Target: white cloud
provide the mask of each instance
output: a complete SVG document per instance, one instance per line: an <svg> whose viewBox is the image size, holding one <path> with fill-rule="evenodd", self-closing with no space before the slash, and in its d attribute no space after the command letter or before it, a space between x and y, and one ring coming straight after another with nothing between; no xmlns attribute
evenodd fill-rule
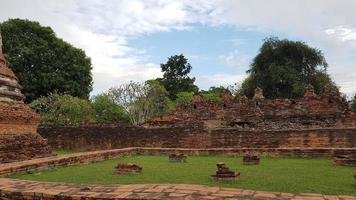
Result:
<svg viewBox="0 0 356 200"><path fill-rule="evenodd" d="M0 0L1 5L0 10L0 20L3 21L9 18L25 18L38 21L44 25L50 26L54 29L58 36L78 47L84 49L87 55L92 58L94 85L94 94L106 90L110 87L130 80L141 81L157 77L161 75L160 69L158 64L148 63L146 59L145 51L141 49L135 49L129 46L129 41L130 37L145 34L164 31L188 29L186 25L189 21L187 6L184 2L164 1L140 1L136 0L106 1L93 0L89 1L69 0L64 0L59 3L55 1L47 1L35 0L30 2L26 1L16 0L8 1Z"/></svg>
<svg viewBox="0 0 356 200"><path fill-rule="evenodd" d="M336 1L328 0L296 0L292 1L278 0L263 1L257 0L251 0L247 1L241 0L218 0L214 2L214 7L219 10L219 14L214 16L220 19L220 23L236 26L242 28L264 32L273 33L276 35L285 34L293 37L297 37L308 42L312 46L319 48L323 51L329 64L329 71L337 84L341 86L341 91L350 95L356 92L356 85L354 81L346 81L349 80L356 80L356 65L354 53L356 49L356 15L354 11L356 7L356 1L350 0L340 0Z"/></svg>
<svg viewBox="0 0 356 200"><path fill-rule="evenodd" d="M341 87L342 91L350 94L356 92L356 73L356 66L354 52L356 48L356 11L356 0L340 0L336 1L326 0L294 0L289 1L281 0L262 1L258 0L206 0L183 0L179 1L167 0L109 0L105 1L97 0L67 0L57 1L35 0L30 1L16 0L0 0L0 21L10 18L26 18L37 21L54 29L58 36L85 50L93 60L94 86L94 93L104 90L111 86L132 79L138 81L159 76L160 71L157 63L148 63L144 49L135 49L130 46L130 38L163 31L185 30L192 29L191 23L199 23L214 26L226 25L264 32L273 33L277 36L282 33L294 37L301 38L310 44L323 50L330 65L330 72L332 76ZM232 75L222 75L206 76L202 73L201 77L197 76L197 81L200 86L209 83L214 86L239 77ZM236 52L220 56L226 62L233 65L245 62L244 58Z"/></svg>
<svg viewBox="0 0 356 200"><path fill-rule="evenodd" d="M338 39L342 41L343 42L356 42L356 28L349 28L340 26L338 27L327 29L325 31L326 34Z"/></svg>
<svg viewBox="0 0 356 200"><path fill-rule="evenodd" d="M237 67L244 67L246 68L248 64L248 56L239 52L238 50L234 50L234 51L227 53L229 54L224 55L220 55L219 57L222 61L224 63L227 65Z"/></svg>
<svg viewBox="0 0 356 200"><path fill-rule="evenodd" d="M232 85L235 83L241 83L246 77L246 75L238 74L226 74L220 73L222 74L204 75L197 77L197 81L201 83L201 84L206 87L203 88L208 88L211 86L227 86Z"/></svg>

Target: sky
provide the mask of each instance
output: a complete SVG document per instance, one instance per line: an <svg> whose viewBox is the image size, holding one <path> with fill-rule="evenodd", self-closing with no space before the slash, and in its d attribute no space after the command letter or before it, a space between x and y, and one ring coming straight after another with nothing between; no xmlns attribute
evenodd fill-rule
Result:
<svg viewBox="0 0 356 200"><path fill-rule="evenodd" d="M169 57L175 54L185 54L192 66L191 76L196 77L196 84L202 89L207 89L211 86L225 86L241 82L246 76L249 65L258 52L264 38L274 36L284 39L305 41L308 45L322 50L329 65L328 71L342 92L350 96L356 92L356 1L352 0L236 0L129 0L30 0L0 0L0 22L13 18L20 18L38 21L45 26L49 26L56 32L57 36L77 47L83 49L92 60L93 68L93 88L92 95L104 92L110 88L133 80L138 82L163 76L160 67L160 63L165 63Z"/></svg>

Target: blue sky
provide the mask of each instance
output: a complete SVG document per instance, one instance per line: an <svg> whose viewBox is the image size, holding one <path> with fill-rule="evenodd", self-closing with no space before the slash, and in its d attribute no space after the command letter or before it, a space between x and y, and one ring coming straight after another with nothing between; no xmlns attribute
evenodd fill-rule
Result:
<svg viewBox="0 0 356 200"><path fill-rule="evenodd" d="M212 74L224 72L227 73L235 73L244 74L249 61L256 53L262 41L266 34L250 31L239 30L236 28L227 26L219 27L213 27L196 24L191 26L192 30L158 33L147 35L134 39L131 43L136 49L145 49L146 51L151 57L148 58L150 62L159 63L165 62L170 55L183 53L188 58L193 67L192 73L195 75L204 74ZM221 57L235 51L239 51L234 56L236 63L228 63ZM246 62L242 62L245 60L238 60L237 56L244 57L245 55Z"/></svg>
<svg viewBox="0 0 356 200"><path fill-rule="evenodd" d="M197 82L201 89L207 89L212 86L224 85L235 83L233 82L226 83L223 79L220 83L216 81L212 82L204 81L202 76L213 76L217 74L232 74L244 76L245 75L251 61L258 52L261 45L266 37L276 36L276 33L242 29L237 27L224 25L216 27L199 24L192 24L188 30L183 30L171 32L163 32L146 35L130 40L131 45L137 49L144 50L147 55L147 61L154 63L162 63L166 62L169 56L177 54L182 54L186 56L193 67L191 72L191 76L197 77ZM297 38L280 34L278 36L282 38L297 39ZM239 82L242 80L237 78L235 82Z"/></svg>
<svg viewBox="0 0 356 200"><path fill-rule="evenodd" d="M192 76L196 77L196 84L203 89L207 89L211 86L228 85L240 82L245 78L249 64L258 51L263 39L270 36L275 36L292 40L302 40L311 46L322 50L329 64L329 73L343 92L350 96L356 92L356 20L356 1L350 0L271 0L267 1L253 0L108 0L65 0L57 1L35 0L30 1L20 0L0 0L0 21L4 21L10 18L18 18L34 20L39 22L43 25L52 27L57 36L84 50L92 60L94 85L93 95L106 91L110 88L133 80L139 82L161 76L160 63L166 62L167 57L182 52L189 60L193 67Z"/></svg>

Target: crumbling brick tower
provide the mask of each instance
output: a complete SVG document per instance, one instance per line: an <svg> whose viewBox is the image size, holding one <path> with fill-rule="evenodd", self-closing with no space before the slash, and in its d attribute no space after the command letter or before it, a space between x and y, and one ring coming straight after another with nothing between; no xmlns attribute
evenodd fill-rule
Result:
<svg viewBox="0 0 356 200"><path fill-rule="evenodd" d="M2 51L2 45L1 32L0 35L0 163L3 163L29 159L33 158L51 156L51 149L48 145L46 140L41 137L37 132L37 125L40 116L23 103L25 98L21 92L21 87L18 82L17 78L11 69L10 69Z"/></svg>

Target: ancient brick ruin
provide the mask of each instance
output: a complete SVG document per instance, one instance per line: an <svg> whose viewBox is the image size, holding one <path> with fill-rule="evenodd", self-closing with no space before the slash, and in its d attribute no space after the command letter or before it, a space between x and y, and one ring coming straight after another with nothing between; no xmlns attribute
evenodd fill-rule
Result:
<svg viewBox="0 0 356 200"><path fill-rule="evenodd" d="M258 156L252 155L244 155L243 158L243 164L246 165L258 165L260 162L260 158Z"/></svg>
<svg viewBox="0 0 356 200"><path fill-rule="evenodd" d="M143 168L137 165L138 164L126 163L128 164L119 163L115 168L116 172L120 174L132 174L141 173L142 169Z"/></svg>
<svg viewBox="0 0 356 200"><path fill-rule="evenodd" d="M334 162L336 165L347 166L356 166L356 157L353 153L353 155L336 155L334 158Z"/></svg>
<svg viewBox="0 0 356 200"><path fill-rule="evenodd" d="M201 96L195 95L192 103L180 107L175 111L165 115L153 118L152 121L145 125L147 127L171 127L189 124L203 124L207 129L224 128L232 128L242 130L279 130L294 129L337 128L343 128L356 127L356 113L351 111L345 98L341 97L340 94L332 91L330 86L326 85L324 89L324 93L319 96L316 95L312 86L309 86L303 98L299 99L267 99L263 97L263 92L259 87L255 91L255 95L251 100L244 96L233 98L228 91L222 94L222 101L203 101Z"/></svg>
<svg viewBox="0 0 356 200"><path fill-rule="evenodd" d="M18 82L18 80L13 72L9 67L7 62L2 52L1 34L0 36L0 111L0 163L31 159L31 158L49 156L51 155L51 150L47 143L48 142L37 133L37 124L40 116L23 103L25 97L21 92L21 87Z"/></svg>
<svg viewBox="0 0 356 200"><path fill-rule="evenodd" d="M240 176L240 172L236 172L231 170L227 167L225 163L221 162L217 164L216 163L217 169L217 170L215 174L210 176L216 181L236 181L238 180Z"/></svg>
<svg viewBox="0 0 356 200"><path fill-rule="evenodd" d="M186 162L187 160L187 156L183 154L179 154L173 153L174 154L170 154L169 157L169 161L174 162Z"/></svg>

